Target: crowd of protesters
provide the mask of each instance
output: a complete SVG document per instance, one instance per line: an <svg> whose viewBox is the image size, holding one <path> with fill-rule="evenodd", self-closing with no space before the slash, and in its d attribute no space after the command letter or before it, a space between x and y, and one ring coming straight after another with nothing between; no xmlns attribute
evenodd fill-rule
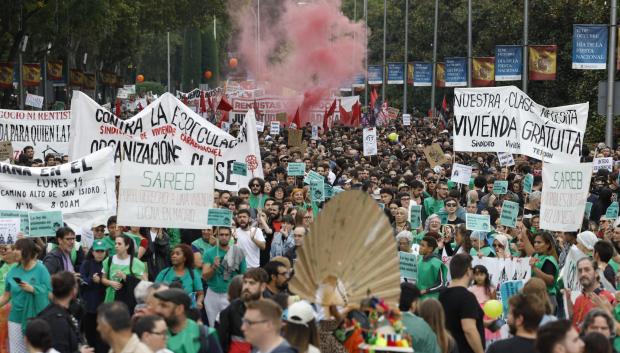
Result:
<svg viewBox="0 0 620 353"><path fill-rule="evenodd" d="M600 145L583 147L582 162L601 156L614 158L613 171L602 169L592 176L589 199L593 206L580 232L549 232L539 227L540 200L542 192L541 161L515 154L515 166L501 167L495 153L453 153L450 126L444 120L418 117L408 127L394 121L378 129L378 155L363 156L362 129L336 127L313 138L310 126L303 127L304 146L287 146L287 131L275 136L265 132L259 137L265 178L255 178L235 192L215 191L214 206L234 211L234 226L199 230L147 228L117 223L114 215L104 224L93 223L89 229L58 228L55 239L21 237L12 245L2 246L0 273L0 352L138 352L213 353L359 352L345 343L352 318L367 314L357 306L330 308L329 313L318 314L314 306L291 294L287 285L312 222L326 203L312 200L303 178L286 175L288 162L305 162L306 172L313 171L324 177L327 184L345 190L360 190L372 196L391 222L397 250L419 254L418 278L402 280L399 307L404 325L414 351L438 353L459 352L606 352L619 351L620 313L616 293L620 260L620 222L606 217L607 207L620 199L619 170L620 147ZM486 317L481 307L489 300L498 298L498 289L490 284L488 268L471 265L474 257L528 257L532 276L520 293L510 298L504 322ZM582 293L572 293L562 286L559 276L572 246L584 254L576 265ZM499 217L504 200L516 201L521 207L516 228L500 225ZM493 229L490 233L466 230L465 213L489 214ZM67 161L52 155L44 161L33 159L32 148L26 147L15 163L31 166L51 166ZM459 185L449 181L453 162L472 166L471 185ZM444 163L432 168L423 149L436 142L445 151ZM422 205L420 226L412 228L409 205ZM495 180L508 180L508 192L500 196L492 192ZM526 175L533 175L532 192L524 192L523 181ZM510 332L501 335L502 326ZM396 132L398 139L387 137Z"/></svg>

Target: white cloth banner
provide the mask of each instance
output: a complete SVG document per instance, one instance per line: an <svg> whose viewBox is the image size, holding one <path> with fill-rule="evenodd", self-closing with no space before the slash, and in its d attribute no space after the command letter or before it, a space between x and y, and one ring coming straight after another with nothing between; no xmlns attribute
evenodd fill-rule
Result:
<svg viewBox="0 0 620 353"><path fill-rule="evenodd" d="M564 266L560 270L559 279L561 279L565 288L571 289L573 295L574 294L580 295L581 290L581 285L579 282L579 277L577 271L577 261L586 256L576 245L572 245L570 248L565 260ZM574 297L573 300L574 303Z"/></svg>
<svg viewBox="0 0 620 353"><path fill-rule="evenodd" d="M69 110L61 111L31 111L9 110L0 109L0 141L11 141L14 151L14 157L17 158L20 152L27 146L32 146L34 149L34 157L43 160L46 154L67 155L70 137L71 114Z"/></svg>
<svg viewBox="0 0 620 353"><path fill-rule="evenodd" d="M472 88L456 88L454 104L455 123L453 129L454 151L477 152L505 152L522 154L551 163L579 163L588 116L589 103L578 104L548 108L538 104L516 87L512 86Z"/></svg>
<svg viewBox="0 0 620 353"><path fill-rule="evenodd" d="M370 156L377 155L377 144L376 129L372 127L368 128L363 128L363 156Z"/></svg>
<svg viewBox="0 0 620 353"><path fill-rule="evenodd" d="M462 184L468 185L472 174L472 167L470 166L454 163L452 169L451 181Z"/></svg>
<svg viewBox="0 0 620 353"><path fill-rule="evenodd" d="M106 148L68 163L53 167L33 168L0 163L0 208L4 210L37 211L61 211L65 222L74 227L82 227L90 229L93 223L97 221L106 224L108 217L116 214L116 200L113 149Z"/></svg>
<svg viewBox="0 0 620 353"><path fill-rule="evenodd" d="M207 227L208 211L213 205L214 195L214 170L212 165L196 166L149 165L123 161L121 165L121 170L118 205L118 224L145 227L203 229Z"/></svg>
<svg viewBox="0 0 620 353"><path fill-rule="evenodd" d="M119 119L81 92L74 91L71 114L75 118L71 128L71 137L69 151L70 158L77 158L111 145L115 150L114 161L126 160L138 163L160 165L181 165L185 166L215 164L215 188L224 190L235 191L246 185L252 177L264 178L258 140L254 110L248 110L236 138L217 127L194 112L171 94L165 93L132 118L125 120ZM247 164L248 172L246 176L232 174L233 162L242 162ZM120 174L120 164L117 162L116 173Z"/></svg>
<svg viewBox="0 0 620 353"><path fill-rule="evenodd" d="M558 231L577 231L581 226L583 219L591 179L592 163L565 165L544 163L542 171L543 185L540 212L540 228L545 230Z"/></svg>
<svg viewBox="0 0 620 353"><path fill-rule="evenodd" d="M499 285L507 281L516 280L523 280L524 283L530 279L531 275L531 267L529 264L530 257L520 258L503 259L492 257L485 257L479 258L474 256L472 260L472 266L480 265L484 265L487 269L489 273L489 277L491 284L494 288L499 288Z"/></svg>

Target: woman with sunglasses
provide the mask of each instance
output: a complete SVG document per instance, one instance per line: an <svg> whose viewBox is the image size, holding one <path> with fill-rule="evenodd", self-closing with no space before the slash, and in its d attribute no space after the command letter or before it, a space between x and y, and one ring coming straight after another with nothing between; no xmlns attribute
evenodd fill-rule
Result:
<svg viewBox="0 0 620 353"><path fill-rule="evenodd" d="M102 283L102 275L103 261L107 256L107 247L104 241L100 240L95 240L90 250L80 268L81 287L80 292L85 305L85 313L82 322L82 328L88 343L94 348L96 352L104 352L108 350L107 345L102 340L96 328L97 309L99 305L103 303L105 294L105 287Z"/></svg>
<svg viewBox="0 0 620 353"><path fill-rule="evenodd" d="M457 216L457 211L459 207L459 204L456 198L452 197L448 197L445 202L444 206L445 210L447 213L447 223L452 225L461 224L465 223L465 221Z"/></svg>
<svg viewBox="0 0 620 353"><path fill-rule="evenodd" d="M500 233L496 233L493 240L492 245L493 249L495 252L497 258L504 259L509 259L512 257L510 252L509 245L508 237L504 234Z"/></svg>

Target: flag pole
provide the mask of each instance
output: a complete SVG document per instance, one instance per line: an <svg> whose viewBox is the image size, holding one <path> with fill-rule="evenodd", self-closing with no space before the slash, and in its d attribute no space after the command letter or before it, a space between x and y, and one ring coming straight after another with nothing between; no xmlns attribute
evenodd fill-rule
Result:
<svg viewBox="0 0 620 353"><path fill-rule="evenodd" d="M468 87L472 87L472 0L468 0L468 18L467 41L467 83Z"/></svg>
<svg viewBox="0 0 620 353"><path fill-rule="evenodd" d="M523 51L522 55L523 57L522 62L523 60L522 81L522 91L527 95L528 87L528 35L529 13L529 0L524 0L523 19Z"/></svg>
<svg viewBox="0 0 620 353"><path fill-rule="evenodd" d="M433 37L433 50L432 67L432 84L431 97L430 108L433 115L434 115L435 109L436 81L436 77L437 55L437 37L438 17L438 13L439 1L435 0L434 26Z"/></svg>
<svg viewBox="0 0 620 353"><path fill-rule="evenodd" d="M608 147L613 147L613 131L614 109L614 97L616 61L617 24L617 0L611 0L609 38L608 65L607 69L608 73L607 86L606 115L607 115L605 135L605 142Z"/></svg>
<svg viewBox="0 0 620 353"><path fill-rule="evenodd" d="M386 42L387 20L387 0L384 0L383 23L383 57L382 55L383 62L382 66L383 70L382 95L382 99L384 103L386 100L385 96L386 86L386 79L385 75L386 65Z"/></svg>
<svg viewBox="0 0 620 353"><path fill-rule="evenodd" d="M364 104L368 110L367 114L370 116L370 109L368 109L368 97L369 93L368 76L368 10L368 0L364 0L364 10L363 8L364 13L365 31L364 35L365 53L365 71L364 75L365 79L365 97Z"/></svg>
<svg viewBox="0 0 620 353"><path fill-rule="evenodd" d="M404 51L404 77L405 75L403 94L403 114L407 114L407 97L408 89L407 91L408 79L408 20L409 4L409 0L405 0L405 28Z"/></svg>

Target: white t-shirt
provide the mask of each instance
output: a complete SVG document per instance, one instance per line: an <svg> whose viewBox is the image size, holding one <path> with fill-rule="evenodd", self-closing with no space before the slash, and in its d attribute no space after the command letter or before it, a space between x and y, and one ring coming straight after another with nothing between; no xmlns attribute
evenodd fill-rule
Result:
<svg viewBox="0 0 620 353"><path fill-rule="evenodd" d="M254 227L250 227L247 232L238 227L236 230L237 240L237 244L242 250L245 256L247 268L253 268L260 267L260 249L254 242L251 237L251 233L255 233L255 239L259 240L264 242L265 240L261 229Z"/></svg>

